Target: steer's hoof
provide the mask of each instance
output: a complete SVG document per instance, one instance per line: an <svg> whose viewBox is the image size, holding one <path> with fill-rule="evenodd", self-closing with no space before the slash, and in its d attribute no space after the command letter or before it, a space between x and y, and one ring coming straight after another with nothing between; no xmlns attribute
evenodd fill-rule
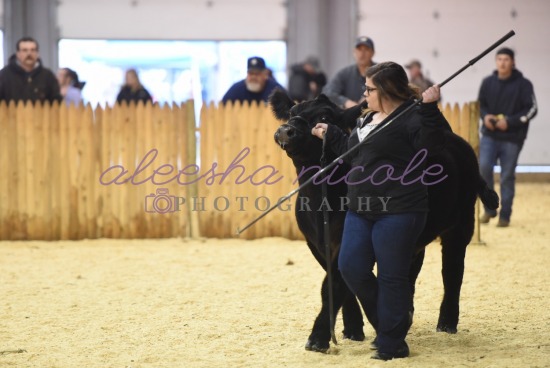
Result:
<svg viewBox="0 0 550 368"><path fill-rule="evenodd" d="M316 341L312 341L312 339L308 340L305 346L305 349L309 351L313 351L318 352L325 353L328 351L329 347L329 342L323 343L325 342Z"/></svg>
<svg viewBox="0 0 550 368"><path fill-rule="evenodd" d="M364 333L361 331L355 331L349 332L344 330L343 333L344 340L345 339L349 339L353 341L364 341L365 337Z"/></svg>
<svg viewBox="0 0 550 368"><path fill-rule="evenodd" d="M455 327L444 325L438 325L437 328L437 332L446 332L450 334L456 334L457 332L457 328Z"/></svg>

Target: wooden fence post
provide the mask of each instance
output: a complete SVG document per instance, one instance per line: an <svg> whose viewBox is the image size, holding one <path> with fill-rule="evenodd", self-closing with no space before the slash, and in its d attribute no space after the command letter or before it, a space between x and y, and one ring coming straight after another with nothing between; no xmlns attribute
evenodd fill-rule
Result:
<svg viewBox="0 0 550 368"><path fill-rule="evenodd" d="M185 131L185 135L187 139L185 146L187 148L185 160L182 159L182 167L191 164L196 164L198 159L197 152L197 133L195 112L193 100L190 100L185 103L185 119L179 124L184 124ZM187 184L187 198L188 202L186 207L188 215L187 235L192 238L198 238L202 236L198 213L191 203L192 199L198 197L198 183Z"/></svg>
<svg viewBox="0 0 550 368"><path fill-rule="evenodd" d="M10 231L9 218L9 196L13 196L15 194L8 192L10 188L9 177L7 174L10 167L15 163L9 161L14 159L10 156L10 151L15 141L11 135L10 126L10 122L8 116L8 107L5 101L0 101L0 166L1 170L0 177L0 240L7 240L9 239L8 235Z"/></svg>
<svg viewBox="0 0 550 368"><path fill-rule="evenodd" d="M479 127L480 117L479 102L469 102L470 112L470 128L468 140L474 151L479 161ZM481 228L479 220L481 204L479 198L478 198L476 202L475 211L475 221L474 234L472 243L478 245L487 245L481 238Z"/></svg>

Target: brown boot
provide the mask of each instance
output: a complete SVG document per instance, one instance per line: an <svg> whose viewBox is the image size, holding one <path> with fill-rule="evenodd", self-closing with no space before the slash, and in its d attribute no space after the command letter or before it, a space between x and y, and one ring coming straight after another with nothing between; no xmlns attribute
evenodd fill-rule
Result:
<svg viewBox="0 0 550 368"><path fill-rule="evenodd" d="M510 223L510 222L511 221L507 220L501 218L501 220L500 218L497 224L497 227L508 227Z"/></svg>

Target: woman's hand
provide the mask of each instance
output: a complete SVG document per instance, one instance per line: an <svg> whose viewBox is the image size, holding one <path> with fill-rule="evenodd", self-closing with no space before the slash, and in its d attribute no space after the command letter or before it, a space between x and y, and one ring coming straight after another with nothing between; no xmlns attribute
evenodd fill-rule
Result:
<svg viewBox="0 0 550 368"><path fill-rule="evenodd" d="M435 86L430 87L422 93L423 103L429 103L439 101L440 97L440 87L437 85L433 85Z"/></svg>
<svg viewBox="0 0 550 368"><path fill-rule="evenodd" d="M311 134L321 139L323 139L323 135L326 133L328 126L327 124L323 123L317 123L315 127L313 128L312 129Z"/></svg>

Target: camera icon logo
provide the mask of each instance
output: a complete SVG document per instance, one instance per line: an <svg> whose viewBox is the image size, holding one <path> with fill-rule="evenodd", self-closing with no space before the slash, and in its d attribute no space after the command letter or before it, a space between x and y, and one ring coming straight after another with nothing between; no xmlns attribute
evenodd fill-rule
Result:
<svg viewBox="0 0 550 368"><path fill-rule="evenodd" d="M145 211L149 213L158 213L162 214L177 211L179 206L177 200L176 196L169 195L169 190L166 188L160 188L156 190L156 194L150 194L145 197Z"/></svg>

